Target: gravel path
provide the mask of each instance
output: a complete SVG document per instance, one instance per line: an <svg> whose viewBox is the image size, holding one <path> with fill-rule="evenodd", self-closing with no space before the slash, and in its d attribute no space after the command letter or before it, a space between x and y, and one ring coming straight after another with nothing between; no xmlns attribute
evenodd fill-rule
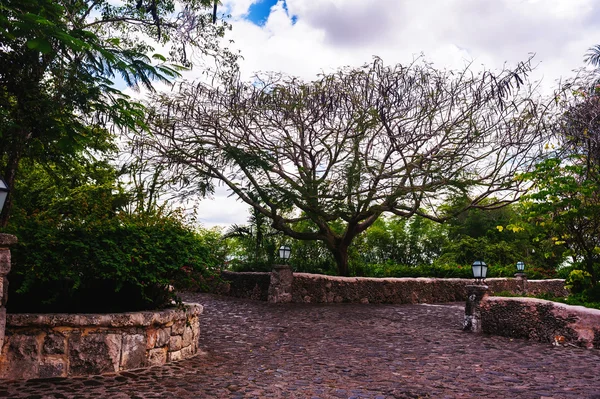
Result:
<svg viewBox="0 0 600 399"><path fill-rule="evenodd" d="M559 347L522 340L462 333L463 304L419 305L371 305L349 304L327 305L296 304L282 305L201 294L184 294L185 300L204 304L200 348L204 352L194 358L164 366L93 377L11 382L0 382L0 397L23 398L343 398L387 399L392 398L577 398L600 399L600 351Z"/></svg>

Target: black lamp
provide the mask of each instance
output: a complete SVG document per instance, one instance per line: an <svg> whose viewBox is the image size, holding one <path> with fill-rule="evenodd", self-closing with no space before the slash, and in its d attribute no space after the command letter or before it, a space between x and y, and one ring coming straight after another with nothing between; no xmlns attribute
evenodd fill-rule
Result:
<svg viewBox="0 0 600 399"><path fill-rule="evenodd" d="M479 281L483 281L486 278L487 272L488 267L484 261L482 261L476 260L472 265L472 270L474 278Z"/></svg>
<svg viewBox="0 0 600 399"><path fill-rule="evenodd" d="M282 245L279 249L279 255L281 259L282 259L284 263L287 263L291 255L291 249L290 247L286 245Z"/></svg>
<svg viewBox="0 0 600 399"><path fill-rule="evenodd" d="M6 182L0 177L0 212L1 212L5 203L10 190Z"/></svg>

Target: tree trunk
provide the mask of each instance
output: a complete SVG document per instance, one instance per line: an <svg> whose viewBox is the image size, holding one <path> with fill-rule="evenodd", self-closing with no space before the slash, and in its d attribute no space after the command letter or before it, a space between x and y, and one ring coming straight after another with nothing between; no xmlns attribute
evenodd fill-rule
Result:
<svg viewBox="0 0 600 399"><path fill-rule="evenodd" d="M592 285L596 285L598 281L597 276L594 259L593 255L589 255L589 253L588 252L588 256L585 260L587 273L588 272L592 277Z"/></svg>
<svg viewBox="0 0 600 399"><path fill-rule="evenodd" d="M349 276L348 257L348 245L341 244L333 248L329 248L336 262L338 270L338 276Z"/></svg>

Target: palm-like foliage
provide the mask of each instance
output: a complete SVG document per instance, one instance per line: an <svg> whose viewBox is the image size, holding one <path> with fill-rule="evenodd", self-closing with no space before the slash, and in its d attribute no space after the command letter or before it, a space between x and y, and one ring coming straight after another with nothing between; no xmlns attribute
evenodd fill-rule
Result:
<svg viewBox="0 0 600 399"><path fill-rule="evenodd" d="M589 64L595 67L600 68L600 45L596 45L592 47L591 47L585 55L584 57L584 61Z"/></svg>

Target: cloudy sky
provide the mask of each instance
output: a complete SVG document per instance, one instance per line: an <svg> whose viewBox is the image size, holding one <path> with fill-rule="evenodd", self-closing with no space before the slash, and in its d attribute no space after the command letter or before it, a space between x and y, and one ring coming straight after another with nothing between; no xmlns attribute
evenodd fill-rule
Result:
<svg viewBox="0 0 600 399"><path fill-rule="evenodd" d="M240 62L242 77L249 79L258 71L279 71L309 80L321 72L331 72L342 66L358 66L370 61L375 54L389 64L409 62L421 53L438 68L460 69L470 61L476 67L483 65L489 69L501 69L505 64L514 65L534 54L535 71L530 77L534 80L541 80L543 89L550 91L558 78L572 76L572 70L583 66L583 56L590 47L600 43L600 0L223 0L218 12L231 15L229 20L233 27L227 38L234 41L233 46L241 51L243 58ZM228 198L225 190L219 187L213 199L201 201L198 211L199 221L206 227L246 222L249 207L233 198ZM197 71L192 71L188 78L192 78Z"/></svg>

